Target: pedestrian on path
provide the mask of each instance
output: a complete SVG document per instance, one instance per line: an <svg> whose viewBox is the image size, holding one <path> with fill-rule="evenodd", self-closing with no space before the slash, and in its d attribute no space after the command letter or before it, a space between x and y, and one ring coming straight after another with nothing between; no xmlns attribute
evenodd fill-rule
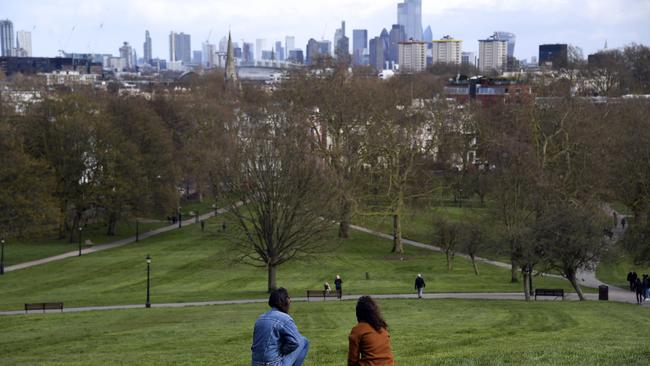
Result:
<svg viewBox="0 0 650 366"><path fill-rule="evenodd" d="M287 289L280 288L271 292L268 303L271 309L259 317L255 323L251 349L252 353L252 366L274 365L291 366L298 366L302 365L309 349L309 343L308 339L300 334L292 317L288 314L291 301Z"/></svg>
<svg viewBox="0 0 650 366"><path fill-rule="evenodd" d="M643 301L643 291L642 282L640 278L637 278L635 281L635 289L637 304L641 304Z"/></svg>
<svg viewBox="0 0 650 366"><path fill-rule="evenodd" d="M339 274L337 274L334 281L335 285L335 288L338 294L339 298L341 298L342 294L342 284L343 282Z"/></svg>
<svg viewBox="0 0 650 366"><path fill-rule="evenodd" d="M416 289L418 294L418 298L422 298L423 292L423 290L425 286L425 282L421 274L418 274L415 281L415 289Z"/></svg>
<svg viewBox="0 0 650 366"><path fill-rule="evenodd" d="M349 336L348 366L364 366L377 365L394 366L394 361L391 344L386 322L382 317L379 308L373 299L369 296L363 296L359 298L356 307L356 315L358 323L353 327Z"/></svg>

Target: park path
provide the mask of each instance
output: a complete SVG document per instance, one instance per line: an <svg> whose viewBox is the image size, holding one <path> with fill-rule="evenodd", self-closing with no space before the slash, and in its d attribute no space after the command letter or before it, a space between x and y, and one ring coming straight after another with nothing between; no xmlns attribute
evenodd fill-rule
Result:
<svg viewBox="0 0 650 366"><path fill-rule="evenodd" d="M75 250L54 256L49 257L5 267L5 272L11 272L49 263L65 259L79 256L79 251ZM136 242L136 236L132 236L127 238L106 244L95 245L89 248L85 248L81 250L82 255L94 253L121 247ZM140 233L137 240L142 240L178 229L178 223L176 223L146 232ZM219 214L224 214L227 210L224 208L219 208L216 213L212 211L206 214L200 215L198 218L194 217L182 221L181 226L187 226L195 224L202 220L206 220Z"/></svg>

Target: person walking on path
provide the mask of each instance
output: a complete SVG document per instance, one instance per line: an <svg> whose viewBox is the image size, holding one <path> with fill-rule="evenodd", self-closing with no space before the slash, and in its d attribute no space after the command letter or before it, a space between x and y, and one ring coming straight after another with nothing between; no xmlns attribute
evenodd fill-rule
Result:
<svg viewBox="0 0 650 366"><path fill-rule="evenodd" d="M627 276L627 281L629 282L629 286L631 291L633 290L634 281L632 272L630 271Z"/></svg>
<svg viewBox="0 0 650 366"><path fill-rule="evenodd" d="M339 274L337 274L334 282L336 291L337 291L339 298L341 298L342 294L342 284L343 282Z"/></svg>
<svg viewBox="0 0 650 366"><path fill-rule="evenodd" d="M418 294L418 298L422 298L423 292L425 286L425 282L421 274L418 274L415 281L415 289L416 289Z"/></svg>
<svg viewBox="0 0 650 366"><path fill-rule="evenodd" d="M643 301L643 290L642 283L641 279L637 277L635 281L635 289L637 304L641 304Z"/></svg>
<svg viewBox="0 0 650 366"><path fill-rule="evenodd" d="M359 298L356 307L356 315L358 323L352 329L349 336L348 366L372 366L377 365L390 366L394 366L394 359L391 347L390 336L387 329L387 325L380 312L379 308L373 299L369 296L363 296Z"/></svg>
<svg viewBox="0 0 650 366"><path fill-rule="evenodd" d="M288 314L291 300L286 289L280 288L271 292L268 303L271 309L256 320L253 333L253 340L251 348L252 354L252 366L276 365L281 366L302 366L309 348L309 340L300 334L292 317Z"/></svg>

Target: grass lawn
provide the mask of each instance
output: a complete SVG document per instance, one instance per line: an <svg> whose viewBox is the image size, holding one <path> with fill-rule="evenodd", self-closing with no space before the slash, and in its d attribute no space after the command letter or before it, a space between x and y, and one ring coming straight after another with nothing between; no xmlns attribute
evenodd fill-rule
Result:
<svg viewBox="0 0 650 366"><path fill-rule="evenodd" d="M20 309L27 302L63 301L66 307L121 304L136 304L144 302L146 278L145 256L150 253L153 258L152 269L152 302L182 302L266 297L266 270L236 262L233 248L218 230L220 220L209 220L204 233L195 225L124 247L65 260L6 274L0 278L0 309ZM391 241L360 233L354 232L351 239L343 243L333 240L325 246L325 253L314 257L287 263L278 268L278 285L286 287L297 296L304 296L306 289L321 289L324 281L332 283L335 275L340 274L344 280L343 289L346 294L379 293L412 293L415 274L422 273L427 282L426 292L521 292L521 283L510 284L509 270L481 264L481 276L475 276L469 261L456 258L454 272L447 272L444 255L422 249L407 247L404 261L390 254ZM535 280L535 286L570 289L568 281L547 277ZM371 279L364 279L367 271Z"/></svg>
<svg viewBox="0 0 650 366"><path fill-rule="evenodd" d="M590 302L530 302L443 300L378 300L390 328L392 345L397 365L647 365L650 355L647 340L650 336L650 309L627 304ZM149 309L0 317L2 332L0 339L0 365L250 365L250 348L253 324L257 316L268 309L263 303L242 305L201 307L180 309ZM291 312L301 332L310 339L310 350L304 365L341 365L346 363L348 333L355 322L354 301L330 301L326 303L293 303Z"/></svg>
<svg viewBox="0 0 650 366"><path fill-rule="evenodd" d="M640 277L644 274L650 274L650 267L646 266L640 266L634 265L633 260L626 255L623 250L615 246L599 264L597 270L597 277L602 281L609 284L617 286L624 289L629 288L629 282L627 282L627 274L632 271L635 271Z"/></svg>

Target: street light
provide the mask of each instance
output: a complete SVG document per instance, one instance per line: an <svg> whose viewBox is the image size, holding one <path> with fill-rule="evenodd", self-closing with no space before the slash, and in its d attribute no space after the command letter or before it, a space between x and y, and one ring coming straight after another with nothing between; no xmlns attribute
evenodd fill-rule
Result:
<svg viewBox="0 0 650 366"><path fill-rule="evenodd" d="M4 273L4 250L5 242L4 237L2 240L1 238L0 245L1 249L0 250L0 275L3 275Z"/></svg>
<svg viewBox="0 0 650 366"><path fill-rule="evenodd" d="M80 225L78 228L79 232L78 247L78 256L81 256L82 254L82 228Z"/></svg>
<svg viewBox="0 0 650 366"><path fill-rule="evenodd" d="M149 254L148 254L146 258L147 268L147 283L146 302L145 307L149 308L151 307L150 298L150 270L151 258Z"/></svg>

